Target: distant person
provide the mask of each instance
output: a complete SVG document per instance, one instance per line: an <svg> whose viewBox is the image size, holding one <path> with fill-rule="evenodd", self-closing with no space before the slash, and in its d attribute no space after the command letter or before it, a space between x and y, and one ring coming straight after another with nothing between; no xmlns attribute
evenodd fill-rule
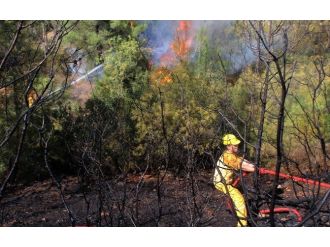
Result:
<svg viewBox="0 0 330 247"><path fill-rule="evenodd" d="M213 180L215 188L226 194L229 194L233 202L234 209L239 219L237 225L238 226L247 226L247 212L244 198L240 191L232 185L234 175L234 171L242 170L248 172L255 172L255 166L250 162L237 155L238 151L238 146L241 141L233 134L226 134L223 138L223 143L226 147L226 149L221 156L217 162L214 174Z"/></svg>

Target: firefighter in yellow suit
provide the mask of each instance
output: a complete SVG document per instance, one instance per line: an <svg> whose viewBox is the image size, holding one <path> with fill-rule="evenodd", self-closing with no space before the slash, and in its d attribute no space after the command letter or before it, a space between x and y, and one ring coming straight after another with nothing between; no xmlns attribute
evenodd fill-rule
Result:
<svg viewBox="0 0 330 247"><path fill-rule="evenodd" d="M224 193L229 194L233 202L234 209L239 220L238 221L237 226L247 226L247 212L244 198L240 191L232 185L233 181L234 174L234 170L241 170L248 172L255 172L255 166L250 162L237 155L238 151L238 145L241 141L233 134L226 134L223 138L223 143L226 147L226 149L221 156L217 162L214 174L213 181L216 188L217 189Z"/></svg>

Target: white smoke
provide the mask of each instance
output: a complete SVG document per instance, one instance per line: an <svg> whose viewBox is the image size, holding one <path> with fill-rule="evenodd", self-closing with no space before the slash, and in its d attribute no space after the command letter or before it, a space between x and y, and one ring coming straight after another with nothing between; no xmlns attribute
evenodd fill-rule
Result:
<svg viewBox="0 0 330 247"><path fill-rule="evenodd" d="M213 54L215 60L220 55L225 60L230 61L230 66L228 69L228 73L233 73L242 69L248 64L252 63L256 59L246 43L238 37L233 28L235 21L229 20L192 20L192 32L195 36L193 39L194 40L191 57L193 59L197 48L199 44L196 38L199 32L203 29L207 38L210 48L219 52L219 54ZM159 64L161 56L165 54L170 48L171 43L173 40L178 24L178 20L150 21L147 29L145 33L148 41L148 45L152 48L152 60L157 65Z"/></svg>

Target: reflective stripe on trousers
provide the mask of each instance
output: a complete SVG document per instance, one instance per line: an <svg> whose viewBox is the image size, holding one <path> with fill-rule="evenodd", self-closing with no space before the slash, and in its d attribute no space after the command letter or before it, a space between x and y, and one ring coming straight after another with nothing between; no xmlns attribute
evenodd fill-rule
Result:
<svg viewBox="0 0 330 247"><path fill-rule="evenodd" d="M237 226L247 226L247 219L246 221L247 216L247 212L245 204L245 201L243 196L239 190L231 185L229 185L225 186L223 183L215 183L215 187L220 191L226 194L227 194L227 192L226 188L227 187L229 194L234 204L236 214L239 218L240 219L237 224Z"/></svg>

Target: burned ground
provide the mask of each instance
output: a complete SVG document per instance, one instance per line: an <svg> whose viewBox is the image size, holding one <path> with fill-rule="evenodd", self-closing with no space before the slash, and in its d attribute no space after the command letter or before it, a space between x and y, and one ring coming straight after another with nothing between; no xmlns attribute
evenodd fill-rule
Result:
<svg viewBox="0 0 330 247"><path fill-rule="evenodd" d="M159 176L155 175L137 174L86 184L76 177L67 177L61 180L62 189L65 201L73 216L75 226L210 226L227 227L237 225L234 215L229 212L227 204L228 198L213 187L212 180L212 171L198 173L193 176L175 176L169 173L163 173ZM26 187L18 186L9 188L6 195L1 202L1 226L72 226L72 222L62 201L60 191L51 180L40 181ZM282 181L282 190L279 196L279 203L285 201L293 207L299 200L298 209L304 215L313 210L310 199L303 199L315 197L317 191L313 188L295 184L289 181ZM329 226L329 209L330 203L329 198L322 208L320 213L307 222L307 225ZM295 222L295 216L291 214L276 215L278 222L291 221L292 226ZM270 177L265 176L261 181L264 193L271 190L271 184ZM262 226L267 224L267 220L262 219L257 223ZM248 177L246 181L248 185L252 182L252 177ZM320 197L327 191L319 190ZM261 207L267 207L267 197L265 202ZM253 198L251 191L249 197Z"/></svg>

